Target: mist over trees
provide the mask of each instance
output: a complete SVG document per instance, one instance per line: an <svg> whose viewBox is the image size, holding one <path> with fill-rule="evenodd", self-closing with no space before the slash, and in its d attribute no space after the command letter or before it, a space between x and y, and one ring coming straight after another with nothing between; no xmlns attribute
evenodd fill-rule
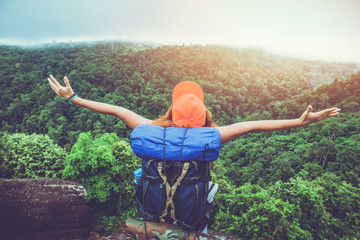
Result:
<svg viewBox="0 0 360 240"><path fill-rule="evenodd" d="M51 177L75 180L87 187L92 210L91 222L100 231L107 232L117 230L117 223L136 212L136 204L133 198L132 173L140 164L140 160L133 155L129 146L130 129L114 117L101 115L67 103L60 97L55 95L48 84L47 77L51 74L62 83L63 76L67 76L74 90L83 98L122 106L148 118L154 119L164 114L170 105L172 89L179 81L190 80L198 82L204 90L206 107L212 112L215 123L220 125L249 120L298 118L310 103L315 111L334 106L342 108L341 115L305 127L266 133L253 133L223 145L220 157L215 163L212 173L213 179L220 187L215 199L211 228L236 236L241 239L340 239L359 238L360 162L360 65L311 61L278 56L259 49L237 49L220 46L181 45L177 46L152 46L114 42L86 44L58 44L32 48L0 46L0 177L13 178L38 177Z"/></svg>

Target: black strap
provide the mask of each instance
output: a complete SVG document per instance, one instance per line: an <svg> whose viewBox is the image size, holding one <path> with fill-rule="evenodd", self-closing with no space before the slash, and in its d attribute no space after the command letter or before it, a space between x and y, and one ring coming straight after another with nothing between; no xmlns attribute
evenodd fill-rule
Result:
<svg viewBox="0 0 360 240"><path fill-rule="evenodd" d="M182 153L185 137L188 129L186 127L182 140L181 147L179 160L180 162L182 157Z"/></svg>
<svg viewBox="0 0 360 240"><path fill-rule="evenodd" d="M214 203L209 203L207 202L204 212L198 220L191 226L191 230L197 229L202 230L203 230L210 221L210 214L213 204Z"/></svg>
<svg viewBox="0 0 360 240"><path fill-rule="evenodd" d="M147 240L148 240L147 227L146 222L147 218L146 220L145 216L146 212L145 214L144 209L139 199L138 198L138 197L135 193L136 200L141 210L141 214L143 219L145 234Z"/></svg>
<svg viewBox="0 0 360 240"><path fill-rule="evenodd" d="M198 177L192 177L183 179L182 183L185 184L195 184L201 182L206 182L211 181L212 177L210 176L200 176Z"/></svg>
<svg viewBox="0 0 360 240"><path fill-rule="evenodd" d="M164 158L163 159L165 162L166 158L165 154L166 140L165 142L166 138L166 130L167 128L164 129L163 144Z"/></svg>
<svg viewBox="0 0 360 240"><path fill-rule="evenodd" d="M190 232L194 230L194 228L192 226L188 225L182 221L178 221L178 225L183 229L186 231L192 233Z"/></svg>
<svg viewBox="0 0 360 240"><path fill-rule="evenodd" d="M204 145L203 158L204 162L205 160L205 154L207 150L208 143Z"/></svg>
<svg viewBox="0 0 360 240"><path fill-rule="evenodd" d="M141 180L145 181L143 180L148 181L154 183L163 183L163 180L159 177L147 175L146 172L144 175L144 172L141 178Z"/></svg>
<svg viewBox="0 0 360 240"><path fill-rule="evenodd" d="M160 220L159 216L153 215L146 212L144 212L143 217L146 221L156 222L160 222Z"/></svg>

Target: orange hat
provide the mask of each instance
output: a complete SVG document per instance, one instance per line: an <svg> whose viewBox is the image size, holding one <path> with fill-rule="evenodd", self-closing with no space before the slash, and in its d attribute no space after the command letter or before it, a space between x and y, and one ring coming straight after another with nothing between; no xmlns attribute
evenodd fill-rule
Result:
<svg viewBox="0 0 360 240"><path fill-rule="evenodd" d="M190 81L183 81L175 86L173 91L173 95L172 102L173 102L172 109L172 117L173 121L177 126L184 127L201 127L205 125L206 113L206 108L204 104L203 92L201 88L197 83Z"/></svg>

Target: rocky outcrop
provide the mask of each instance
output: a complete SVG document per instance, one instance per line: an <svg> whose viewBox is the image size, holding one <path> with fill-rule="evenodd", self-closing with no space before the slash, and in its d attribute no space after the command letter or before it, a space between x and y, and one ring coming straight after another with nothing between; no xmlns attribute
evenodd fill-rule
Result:
<svg viewBox="0 0 360 240"><path fill-rule="evenodd" d="M39 239L53 240L62 239L70 240L73 239L87 239L89 235L88 216L89 218L89 207L85 200L86 191L83 186L75 182L52 179L0 179L0 239L22 239L26 240L30 239L34 240Z"/></svg>

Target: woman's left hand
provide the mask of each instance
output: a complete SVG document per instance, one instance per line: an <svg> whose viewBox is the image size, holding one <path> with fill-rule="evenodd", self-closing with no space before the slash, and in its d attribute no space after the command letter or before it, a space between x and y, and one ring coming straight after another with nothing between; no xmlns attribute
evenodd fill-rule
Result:
<svg viewBox="0 0 360 240"><path fill-rule="evenodd" d="M70 85L69 81L67 77L64 77L64 79L65 87L61 86L55 78L51 75L50 74L50 78L48 78L49 83L51 87L54 91L57 94L62 97L66 99L69 99L74 93L74 92Z"/></svg>
<svg viewBox="0 0 360 240"><path fill-rule="evenodd" d="M311 123L319 121L326 118L331 117L338 115L341 109L340 109L336 107L322 110L322 111L317 112L313 113L312 111L313 107L309 105L306 111L302 114L300 118L299 118L303 126Z"/></svg>

